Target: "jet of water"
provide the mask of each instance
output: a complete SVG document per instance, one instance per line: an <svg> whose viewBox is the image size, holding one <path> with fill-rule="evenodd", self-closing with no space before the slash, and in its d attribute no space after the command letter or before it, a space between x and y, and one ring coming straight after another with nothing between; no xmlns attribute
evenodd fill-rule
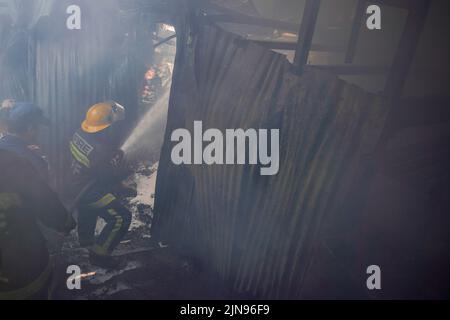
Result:
<svg viewBox="0 0 450 320"><path fill-rule="evenodd" d="M128 161L139 160L151 160L156 161L158 160L164 137L168 111L170 90L166 90L166 91L155 104L143 117L127 139L123 144L121 148L124 152L125 156Z"/></svg>

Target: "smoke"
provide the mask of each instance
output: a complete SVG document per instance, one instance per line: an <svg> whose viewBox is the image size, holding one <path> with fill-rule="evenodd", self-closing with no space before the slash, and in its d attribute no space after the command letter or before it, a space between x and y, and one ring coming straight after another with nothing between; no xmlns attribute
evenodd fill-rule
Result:
<svg viewBox="0 0 450 320"><path fill-rule="evenodd" d="M160 151L163 143L168 111L170 90L166 90L165 92L150 110L145 114L136 127L131 133L124 143L121 148L124 151L126 159L131 162L138 160L147 160L158 161L160 155Z"/></svg>

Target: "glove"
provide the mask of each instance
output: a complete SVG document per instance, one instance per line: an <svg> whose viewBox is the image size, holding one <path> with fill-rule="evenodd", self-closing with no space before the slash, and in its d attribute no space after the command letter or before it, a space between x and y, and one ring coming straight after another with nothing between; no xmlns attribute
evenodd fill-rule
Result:
<svg viewBox="0 0 450 320"><path fill-rule="evenodd" d="M111 165L116 168L118 168L122 166L125 154L123 150L117 150L116 154L112 160L111 161Z"/></svg>

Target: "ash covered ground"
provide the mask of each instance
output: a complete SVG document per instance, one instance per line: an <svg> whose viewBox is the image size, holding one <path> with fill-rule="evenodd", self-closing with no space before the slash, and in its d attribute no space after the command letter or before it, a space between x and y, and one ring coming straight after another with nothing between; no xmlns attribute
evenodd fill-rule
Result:
<svg viewBox="0 0 450 320"><path fill-rule="evenodd" d="M126 265L122 269L110 271L93 266L89 262L87 250L79 247L75 231L65 239L62 252L54 256L57 266L57 276L55 280L54 299L100 300L133 299L150 299L154 300L177 299L221 299L228 296L226 289L221 289L220 281L213 276L199 270L187 259L181 257L168 246L157 243L151 236L151 225L153 216L154 196L157 175L158 163L154 164L141 165L136 169L136 173L128 180L128 184L137 186L138 197L127 199L126 203L133 215L133 220L128 234L115 251L114 255L123 257L126 261ZM66 284L68 275L66 271L68 265L77 265L82 269L81 284L81 290L68 290ZM104 224L99 218L97 226L97 232L101 231Z"/></svg>

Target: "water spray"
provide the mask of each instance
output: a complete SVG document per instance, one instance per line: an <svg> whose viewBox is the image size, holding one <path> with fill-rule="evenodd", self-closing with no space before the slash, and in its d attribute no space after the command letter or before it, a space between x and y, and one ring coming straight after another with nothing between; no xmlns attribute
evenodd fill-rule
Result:
<svg viewBox="0 0 450 320"><path fill-rule="evenodd" d="M135 128L123 144L121 148L125 154L125 159L129 162L139 159L157 160L159 157L160 150L163 143L164 135L167 119L170 91L168 88L164 93L157 101L153 107L145 113L143 117ZM170 88L170 84L166 87Z"/></svg>

